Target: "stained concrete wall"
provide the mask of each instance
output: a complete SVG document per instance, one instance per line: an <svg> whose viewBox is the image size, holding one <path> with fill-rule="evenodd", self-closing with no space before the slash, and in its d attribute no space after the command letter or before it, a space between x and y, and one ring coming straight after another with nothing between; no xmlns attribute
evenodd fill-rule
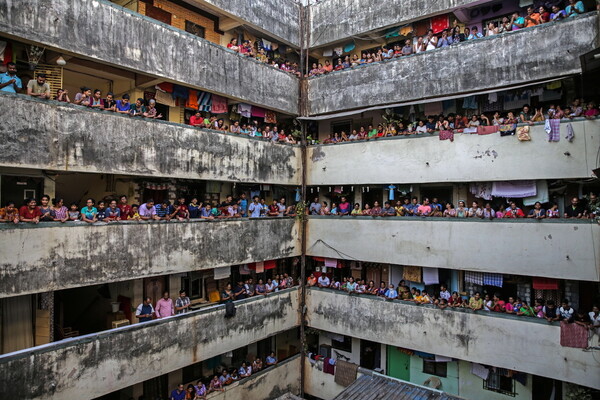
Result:
<svg viewBox="0 0 600 400"><path fill-rule="evenodd" d="M226 387L225 392L216 392L208 396L208 400L263 400L276 399L288 393L297 395L300 391L300 376L301 358L299 354L277 364L275 368L268 368L250 377L239 382Z"/></svg>
<svg viewBox="0 0 600 400"><path fill-rule="evenodd" d="M12 144L0 153L0 166L65 171L87 172L244 182L274 183L288 185L297 185L301 184L300 148L237 135L224 134L195 128L185 125L153 120L149 121L113 113L97 111L74 105L53 101L43 101L20 95L0 95L0 119L5 122L0 126L0 141Z"/></svg>
<svg viewBox="0 0 600 400"><path fill-rule="evenodd" d="M11 0L0 2L0 31L7 35L40 44L63 53L69 53L172 81L290 114L296 114L298 110L299 79L292 75L238 55L223 47L113 4L105 0L30 0L18 1Z"/></svg>
<svg viewBox="0 0 600 400"><path fill-rule="evenodd" d="M470 219L456 219L409 217L388 217L375 220L371 217L310 217L307 233L307 254L313 256L340 258L340 254L346 254L348 258L363 261L487 272L591 281L599 281L600 272L600 225L586 221L577 222L570 220L539 221L531 220L508 221L502 220L490 221Z"/></svg>
<svg viewBox="0 0 600 400"><path fill-rule="evenodd" d="M224 318L224 305L213 306L196 312L70 339L0 356L0 391L2 398L37 399L90 399L104 395L221 354L299 326L298 299L298 289L289 289L261 298L254 298L236 302L237 315L229 319ZM27 385L15 384L28 381Z"/></svg>
<svg viewBox="0 0 600 400"><path fill-rule="evenodd" d="M477 40L463 42L456 45L396 59L375 65L369 65L313 78L308 80L308 98L310 115L396 103L426 98L452 95L496 88L501 89L509 85L528 83L539 80L579 73L581 69L579 57L598 46L599 25L597 11L558 23L546 24ZM557 42L570 51L554 51ZM502 49L517 49L508 52Z"/></svg>
<svg viewBox="0 0 600 400"><path fill-rule="evenodd" d="M425 2L421 0L390 0L383 2L368 0L325 0L312 5L310 11L311 47L319 47L336 42L349 39L353 36L361 36L368 32L389 27L399 26L436 15L450 12L460 8L476 4L483 1L465 0L438 0Z"/></svg>
<svg viewBox="0 0 600 400"><path fill-rule="evenodd" d="M455 134L455 141L440 141L438 135L418 138L395 137L365 142L346 142L341 144L312 146L308 150L308 185L347 185L403 183L425 183L499 181L527 179L554 179L589 178L596 167L597 150L600 146L600 120L580 120L572 123L576 138L572 143L564 139L568 123L561 124L561 142L547 142L543 125L532 126L530 133L532 140L528 142L520 142L515 136L501 137L498 133L489 135Z"/></svg>
<svg viewBox="0 0 600 400"><path fill-rule="evenodd" d="M192 271L282 258L300 255L299 223L291 218L256 219L216 221L194 220L190 222L133 222L89 225L83 222L59 223L22 224L18 225L6 224L0 226L0 254L6 255L0 262L0 297L50 291L95 284Z"/></svg>
<svg viewBox="0 0 600 400"><path fill-rule="evenodd" d="M242 20L256 29L265 33L270 37L274 36L278 39L289 45L296 47L300 47L300 5L292 0L266 0L254 1L250 3L246 0L193 0L189 3L197 4L206 8L213 9L220 14L224 13L230 17L238 20Z"/></svg>
<svg viewBox="0 0 600 400"><path fill-rule="evenodd" d="M311 288L307 290L308 323L310 327L386 344L528 373L575 383L589 387L600 388L600 368L592 353L578 349L560 346L560 326L535 319L501 317L488 314L446 310L394 301L386 301L376 297L349 295L345 293ZM349 314L361 316L359 318L347 318Z"/></svg>

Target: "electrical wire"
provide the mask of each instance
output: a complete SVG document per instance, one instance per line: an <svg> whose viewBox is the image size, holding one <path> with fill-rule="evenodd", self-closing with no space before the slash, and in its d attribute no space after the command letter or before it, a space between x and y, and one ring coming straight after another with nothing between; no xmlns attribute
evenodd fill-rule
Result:
<svg viewBox="0 0 600 400"><path fill-rule="evenodd" d="M337 253L340 258L343 259L348 259L354 261L360 261L360 260L343 252L339 250L338 250L321 239L318 239L308 250L312 249L313 247L319 243L323 244L323 245Z"/></svg>

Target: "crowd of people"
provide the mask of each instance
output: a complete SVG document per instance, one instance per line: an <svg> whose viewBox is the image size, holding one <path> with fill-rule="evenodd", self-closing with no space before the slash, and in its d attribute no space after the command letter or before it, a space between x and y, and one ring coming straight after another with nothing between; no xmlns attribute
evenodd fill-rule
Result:
<svg viewBox="0 0 600 400"><path fill-rule="evenodd" d="M571 105L565 106L551 104L545 112L542 108L532 109L529 105L525 105L518 113L510 111L503 114L496 112L489 116L484 113L467 116L459 113L453 113L427 116L426 119L416 119L412 122L402 120L398 122L381 123L376 126L368 125L366 129L362 125L359 130L353 130L349 133L344 131L331 133L322 143L329 144L375 139L383 137L406 136L416 136L444 131L454 131L458 133L477 133L484 127L496 127L498 132L503 132L501 128L506 127L507 134L514 136L517 124L533 125L535 123L542 123L547 120L570 121L577 118L595 119L600 115L600 111L594 102L588 102L583 107L583 100L577 98L572 101Z"/></svg>
<svg viewBox="0 0 600 400"><path fill-rule="evenodd" d="M333 64L327 59L324 65L320 63L313 63L306 76L312 77L379 62L386 61L441 48L448 47L463 42L492 36L574 17L586 12L583 2L579 0L568 0L568 4L565 8L561 6L561 2L557 2L549 7L542 5L537 7L529 6L524 13L515 12L509 17L504 17L500 23L491 22L484 28L484 32L480 32L477 26L470 27L465 26L462 31L456 20L453 27L434 34L434 29L429 29L426 35L413 37L405 40L404 45L398 44L390 46L383 46L375 51L365 51L360 54L347 55L343 58L339 56Z"/></svg>
<svg viewBox="0 0 600 400"><path fill-rule="evenodd" d="M239 43L237 38L232 38L227 45L227 48L246 57L253 58L261 62L269 65L273 67L300 77L302 76L298 63L283 59L270 58L268 55L268 51L263 47L247 39L242 41L241 46Z"/></svg>
<svg viewBox="0 0 600 400"><path fill-rule="evenodd" d="M550 203L549 209L544 209L541 202L535 202L534 206L526 212L513 201L507 204L502 203L494 210L491 202L487 202L482 206L479 201L473 201L471 207L467 207L464 200L459 201L456 209L451 202L440 203L438 198L424 198L420 204L417 197L406 197L402 200L397 200L393 207L390 201L385 201L383 208L378 201L374 202L372 208L367 202L363 207L358 203L352 204L348 202L346 197L341 197L340 203L332 203L330 208L326 201L319 202L317 197L310 204L308 210L310 215L366 216L379 217L432 217L467 218L491 220L498 219L514 219L527 218L539 220L544 219L568 218L581 219L594 219L600 217L600 199L596 193L591 192L585 199L585 204L577 197L572 197L569 204L565 206L564 212L561 214L556 203Z"/></svg>
<svg viewBox="0 0 600 400"><path fill-rule="evenodd" d="M207 395L214 392L221 392L225 391L225 387L250 376L266 368L277 365L278 360L274 352L270 352L265 358L264 364L261 358L257 356L252 362L247 361L243 361L238 369L234 367L230 368L223 367L219 373L215 374L211 380L206 384L201 380L197 380L196 385L190 384L184 390L184 384L179 384L177 388L172 391L168 400L206 400Z"/></svg>
<svg viewBox="0 0 600 400"><path fill-rule="evenodd" d="M360 294L376 296L389 300L399 300L421 304L430 304L442 309L464 308L475 312L480 311L493 312L545 319L549 322L562 321L584 325L594 332L600 334L600 308L595 304L590 312L576 312L570 305L568 299L564 299L559 307L553 300L544 301L540 298L535 300L534 304L529 304L524 300L515 296L510 296L505 301L499 293L491 295L487 294L482 297L480 292L476 292L466 300L457 291L449 292L445 284L440 285L439 292L431 293L424 289L410 288L403 279L396 287L383 281L377 287L374 281L356 280L351 276L345 277L340 281L335 278L330 279L327 275L321 274L318 278L312 273L307 279L307 286L338 290L353 294Z"/></svg>
<svg viewBox="0 0 600 400"><path fill-rule="evenodd" d="M125 221L188 221L192 219L203 219L208 220L234 218L287 217L292 217L296 215L296 206L286 206L284 196L279 201L273 200L272 204L267 205L264 198L254 197L252 202L248 202L246 194L242 193L238 198L234 199L232 195L228 195L225 201L217 204L209 201L199 202L197 198L192 198L190 202L186 202L186 197L179 197L175 205L166 199L156 204L151 198L142 204L129 204L127 195L121 195L118 199L110 198L96 202L93 198L87 198L85 207L80 207L79 203L73 201L67 209L63 198L55 197L50 205L50 196L44 194L40 199L40 204L33 198L27 199L22 206L17 207L14 201L8 201L0 211L0 222L23 223L58 222L64 223L68 221L92 223L103 222L107 223Z"/></svg>

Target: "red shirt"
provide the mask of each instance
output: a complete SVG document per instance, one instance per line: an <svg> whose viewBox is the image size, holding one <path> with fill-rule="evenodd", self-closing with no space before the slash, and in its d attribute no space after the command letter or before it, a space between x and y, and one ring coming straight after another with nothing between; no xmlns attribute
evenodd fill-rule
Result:
<svg viewBox="0 0 600 400"><path fill-rule="evenodd" d="M33 219L37 217L39 217L38 218L42 216L42 214L39 207L36 206L33 210L30 210L28 206L26 205L25 205L20 208L19 213L20 216L25 219Z"/></svg>
<svg viewBox="0 0 600 400"><path fill-rule="evenodd" d="M504 218L511 218L524 217L525 215L521 209L517 207L514 211L512 208L508 208L505 213Z"/></svg>
<svg viewBox="0 0 600 400"><path fill-rule="evenodd" d="M131 206L126 204L118 204L118 206L117 206L120 210L120 220L127 220L130 215L131 211Z"/></svg>
<svg viewBox="0 0 600 400"><path fill-rule="evenodd" d="M194 115L190 117L190 125L195 126L203 125L204 119L202 116L198 118Z"/></svg>

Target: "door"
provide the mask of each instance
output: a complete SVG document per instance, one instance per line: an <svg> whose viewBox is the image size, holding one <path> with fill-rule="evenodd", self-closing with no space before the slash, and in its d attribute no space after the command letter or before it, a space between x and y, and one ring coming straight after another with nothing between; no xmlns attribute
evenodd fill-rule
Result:
<svg viewBox="0 0 600 400"><path fill-rule="evenodd" d="M392 346L387 346L387 375L399 379L406 381L410 381L410 356L407 354L397 349L399 348Z"/></svg>
<svg viewBox="0 0 600 400"><path fill-rule="evenodd" d="M165 276L157 276L159 277L144 278L144 291L145 295L151 298L154 305L157 300L161 298L164 292L166 287L165 282Z"/></svg>
<svg viewBox="0 0 600 400"><path fill-rule="evenodd" d="M1 175L1 185L0 196L2 205L9 201L13 201L17 208L23 205L26 198L32 198L39 199L43 194L43 178L39 177L13 176L9 175Z"/></svg>
<svg viewBox="0 0 600 400"><path fill-rule="evenodd" d="M361 340L360 347L360 366L369 370L373 370L380 367L380 350L381 346L379 343L363 340Z"/></svg>

